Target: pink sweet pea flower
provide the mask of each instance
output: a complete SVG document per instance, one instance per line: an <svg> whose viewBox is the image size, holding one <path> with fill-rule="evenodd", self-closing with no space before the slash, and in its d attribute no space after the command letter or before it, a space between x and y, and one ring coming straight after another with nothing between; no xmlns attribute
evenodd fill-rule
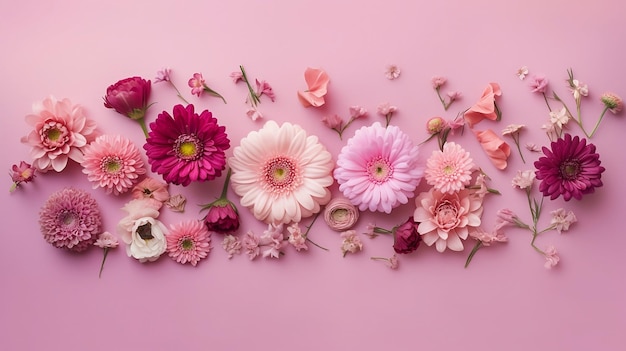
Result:
<svg viewBox="0 0 626 351"><path fill-rule="evenodd" d="M205 81L201 73L194 73L192 78L188 80L188 84L192 89L191 91L192 95L196 95L199 97L204 91L204 87Z"/></svg>
<svg viewBox="0 0 626 351"><path fill-rule="evenodd" d="M327 73L321 69L307 68L305 71L305 80L309 89L302 91L298 91L298 97L301 103L305 107L311 107L309 106L318 107L325 104L324 96L327 94L327 86L329 82L329 77Z"/></svg>
<svg viewBox="0 0 626 351"><path fill-rule="evenodd" d="M499 115L495 103L496 96L501 96L501 90L499 84L490 82L483 92L479 101L468 110L464 114L465 119L469 125L471 127L485 119L494 120L499 120Z"/></svg>
<svg viewBox="0 0 626 351"><path fill-rule="evenodd" d="M510 155L511 151L510 147L504 140L500 139L496 133L489 129L485 131L474 131L475 134L483 149L496 168L503 170L507 167L507 160Z"/></svg>
<svg viewBox="0 0 626 351"><path fill-rule="evenodd" d="M275 100L275 94L273 91L272 87L264 80L260 81L256 78L256 88L257 86L256 92L257 96L266 95L270 98L273 103Z"/></svg>

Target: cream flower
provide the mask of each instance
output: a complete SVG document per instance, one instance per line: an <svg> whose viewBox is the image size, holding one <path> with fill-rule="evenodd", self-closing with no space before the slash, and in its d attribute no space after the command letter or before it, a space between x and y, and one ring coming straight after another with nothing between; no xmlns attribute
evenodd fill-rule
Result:
<svg viewBox="0 0 626 351"><path fill-rule="evenodd" d="M167 247L167 244L165 236L168 232L167 228L161 222L155 219L160 215L158 209L162 204L154 199L146 198L144 199L135 199L126 204L122 209L129 214L120 220L117 226L117 230L123 242L127 244L126 251L128 256L138 259L141 262L154 261L164 253Z"/></svg>
<svg viewBox="0 0 626 351"><path fill-rule="evenodd" d="M300 126L285 123L280 126L269 120L260 131L250 132L234 150L233 156L228 162L232 169L231 184L235 193L241 197L241 204L250 209L256 218L269 224L297 222L318 212L330 200L331 194L328 188L333 183L332 172L334 165L331 155L315 136L308 136Z"/></svg>

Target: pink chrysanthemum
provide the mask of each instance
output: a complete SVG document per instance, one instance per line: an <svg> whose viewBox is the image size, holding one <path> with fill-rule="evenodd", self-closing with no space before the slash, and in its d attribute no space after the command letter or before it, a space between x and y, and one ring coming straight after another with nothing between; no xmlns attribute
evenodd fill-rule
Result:
<svg viewBox="0 0 626 351"><path fill-rule="evenodd" d="M41 209L39 222L44 239L57 248L64 248L72 251L79 252L83 251L93 244L96 240L99 234L102 233L101 226L102 221L101 214L95 199L85 191L72 188L65 188L52 194Z"/></svg>
<svg viewBox="0 0 626 351"><path fill-rule="evenodd" d="M461 146L453 142L444 144L443 151L435 150L427 161L427 166L425 172L425 177L428 184L433 186L437 190L443 193L454 193L464 188L470 183L472 172L475 166L469 152L465 151Z"/></svg>
<svg viewBox="0 0 626 351"><path fill-rule="evenodd" d="M320 211L320 206L326 204L330 200L331 194L328 188L333 183L332 170L334 166L331 155L315 136L307 136L306 131L299 126L286 123L279 126L274 121L268 121L261 130L249 133L234 150L233 157L229 159L229 164L232 169L231 185L237 195L241 196L241 204L251 210L256 218L269 224L297 222Z"/></svg>
<svg viewBox="0 0 626 351"><path fill-rule="evenodd" d="M186 186L193 181L203 181L212 180L220 176L225 167L226 159L225 152L230 146L230 142L225 132L225 127L218 125L217 121L208 110L204 110L199 115L194 112L194 106L190 104L185 107L178 105L174 106L172 118L165 110L157 117L156 121L150 124L151 130L144 146L152 171L161 174L166 182Z"/></svg>
<svg viewBox="0 0 626 351"><path fill-rule="evenodd" d="M94 183L93 188L101 187L105 189L107 193L117 195L124 193L133 187L137 181L139 176L147 173L138 148L128 139L119 135L102 135L84 148L83 173L87 174L88 180Z"/></svg>
<svg viewBox="0 0 626 351"><path fill-rule="evenodd" d="M167 235L167 252L170 257L181 264L190 263L195 267L200 260L206 258L211 249L211 234L206 228L202 222L197 220L190 220L171 226L169 235Z"/></svg>
<svg viewBox="0 0 626 351"><path fill-rule="evenodd" d="M65 168L69 158L77 162L82 162L82 154L81 149L96 138L96 123L92 120L87 118L82 107L78 105L72 105L69 99L58 100L51 96L38 103L33 104L33 114L26 115L26 122L34 129L26 136L21 138L21 142L31 145L31 156L33 160L33 166L40 171L47 171L52 169L59 172Z"/></svg>
<svg viewBox="0 0 626 351"><path fill-rule="evenodd" d="M551 143L551 149L543 147L544 156L535 161L534 165L536 169L536 178L541 181L538 189L546 196L550 196L552 201L562 195L565 201L569 201L572 197L580 201L583 194L593 193L596 187L602 187L601 175L605 169L601 164L595 145L588 143L585 138L573 137L566 133L563 137Z"/></svg>
<svg viewBox="0 0 626 351"><path fill-rule="evenodd" d="M417 159L419 148L396 126L384 127L378 121L371 126L361 127L342 149L338 157L337 166L333 174L339 184L339 188L343 195L361 210L380 211L390 213L393 208L408 202L408 199L414 196L414 191L423 175L423 168Z"/></svg>
<svg viewBox="0 0 626 351"><path fill-rule="evenodd" d="M422 238L423 242L429 246L436 245L437 251L444 252L447 248L454 251L462 251L464 247L461 240L467 239L469 233L468 228L477 227L481 224L481 217L483 209L482 202L480 197L474 196L467 190L462 190L456 193L448 194L437 191L432 188L429 191L421 193L415 200L417 207L414 213L414 219L418 224L418 231Z"/></svg>

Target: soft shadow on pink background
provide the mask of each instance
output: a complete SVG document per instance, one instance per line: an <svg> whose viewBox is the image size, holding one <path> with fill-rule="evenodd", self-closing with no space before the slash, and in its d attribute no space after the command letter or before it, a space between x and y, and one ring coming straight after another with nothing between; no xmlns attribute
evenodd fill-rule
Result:
<svg viewBox="0 0 626 351"><path fill-rule="evenodd" d="M580 220L565 234L549 233L537 240L540 246L556 245L563 261L552 272L543 268L544 259L529 247L530 235L517 229L508 231L509 243L481 250L468 269L462 268L472 243L461 253L439 253L423 245L417 252L401 258L400 269L394 272L369 257L392 255L391 238L364 239L364 252L342 258L338 235L319 220L310 236L331 251L327 252L312 247L303 254L289 248L280 260L249 260L244 254L228 260L215 234L212 253L196 267L179 265L165 256L153 264L141 264L126 256L123 248L110 252L101 280L97 275L103 252L97 249L76 255L55 249L42 239L37 222L40 207L52 192L70 185L90 191L104 210L105 229L113 231L130 196L109 197L100 189L93 190L76 164L61 174L46 174L12 194L2 192L3 240L0 250L2 297L0 304L0 349L5 350L203 350L282 349L316 350L463 349L510 350L621 350L626 341L623 331L626 320L624 277L626 239L620 218L626 191L621 177L626 171L622 149L625 117L607 115L594 140L607 171L603 174L604 187L580 201L546 203L544 225L549 211L562 206L574 211ZM547 75L553 88L570 99L565 80L570 66L591 91L582 108L589 125L600 114L599 94L609 90L626 97L621 70L626 57L622 36L624 5L615 1L438 1L316 1L111 1L1 2L0 33L2 55L0 97L4 126L2 168L28 158L28 147L18 140L29 132L23 117L31 111L31 104L51 94L82 105L105 133L122 134L143 145L139 126L101 105L106 86L135 74L151 80L160 67L172 67L174 82L197 110L208 109L225 125L233 147L249 132L263 126L245 117L245 87L233 84L228 75L243 64L251 76L267 80L274 88L278 101L260 104L267 119L296 122L318 137L336 157L344 143L320 122L324 115L337 112L345 118L350 105L360 105L370 110L369 118L355 122L345 134L349 138L356 129L380 119L375 113L377 104L388 101L400 108L393 120L418 143L426 138L424 122L436 114L450 119L476 101L488 81L501 83L503 122L484 125L498 131L511 122L529 126L521 141L547 144L539 127L548 119L544 101L514 74L524 64L535 74ZM489 174L503 195L486 200L484 222L490 226L498 209L508 207L528 218L524 194L511 188L510 181L517 170L529 169L513 151L508 170L501 172L492 167L470 132L455 138ZM325 107L305 110L296 99L296 91L305 87L303 72L307 66L324 68L332 78ZM208 203L218 195L222 180L169 189L189 197L185 214L163 211L161 219L167 224L200 217L196 204ZM429 83L435 74L449 77L448 89L461 91L464 98L445 113ZM370 221L388 228L405 220L415 208L412 201L390 215L364 213L356 228L361 232ZM147 122L179 102L172 88L155 84ZM215 98L191 96L185 82L194 72L202 72L208 84L227 98L227 106ZM402 77L389 82L382 73L389 62L402 68ZM242 230L264 230L242 207ZM437 147L433 141L421 147L425 158Z"/></svg>

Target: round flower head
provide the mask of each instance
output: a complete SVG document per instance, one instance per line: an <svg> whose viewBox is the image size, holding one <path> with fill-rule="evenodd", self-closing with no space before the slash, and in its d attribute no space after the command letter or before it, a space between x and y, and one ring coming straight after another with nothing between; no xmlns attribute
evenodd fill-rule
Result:
<svg viewBox="0 0 626 351"><path fill-rule="evenodd" d="M31 147L31 156L33 160L33 166L40 171L47 171L52 169L57 172L62 171L66 166L69 159L79 162L83 161L81 149L95 138L95 132L96 126L95 122L87 118L82 107L78 105L72 105L69 99L58 100L53 97L48 97L41 102L33 105L34 114L26 115L26 121L33 129L29 134L21 139L22 143L28 143Z"/></svg>
<svg viewBox="0 0 626 351"><path fill-rule="evenodd" d="M339 231L344 231L353 227L359 218L359 211L348 199L342 196L334 198L326 205L324 212L324 218L327 224L332 230Z"/></svg>
<svg viewBox="0 0 626 351"><path fill-rule="evenodd" d="M461 146L453 142L444 144L443 151L435 150L427 161L427 166L425 172L425 177L429 185L432 185L437 190L444 193L452 193L461 190L470 183L472 171L475 166L469 152L465 151Z"/></svg>
<svg viewBox="0 0 626 351"><path fill-rule="evenodd" d="M543 147L544 156L535 161L534 165L536 169L536 178L541 181L539 189L545 196L549 196L552 200L562 195L565 201L569 201L572 197L580 200L583 194L592 193L596 187L602 187L601 174L606 169L600 165L601 163L594 144L587 144L586 139L581 139L577 136L573 137L569 134L565 134L564 136L551 143L551 149Z"/></svg>
<svg viewBox="0 0 626 351"><path fill-rule="evenodd" d="M420 149L396 126L384 127L377 122L372 125L360 128L341 150L334 173L335 178L339 184L339 190L356 206L361 210L379 211L389 213L397 206L407 203L409 198L414 197L414 191L423 175L423 167L419 164L417 158Z"/></svg>
<svg viewBox="0 0 626 351"><path fill-rule="evenodd" d="M334 166L331 155L315 136L307 136L306 131L299 126L285 123L280 126L269 120L260 131L252 131L241 141L241 145L234 149L233 157L229 159L229 164L232 169L231 185L236 194L242 197L241 204L251 210L256 218L269 224L297 222L320 211L320 206L325 204L330 200L331 194L328 188L334 182L331 173Z"/></svg>
<svg viewBox="0 0 626 351"><path fill-rule="evenodd" d="M217 121L207 109L199 114L194 112L194 106L190 104L185 107L178 105L174 106L173 117L164 111L157 117L156 121L150 124L151 130L144 146L152 171L161 174L166 182L186 186L193 181L203 181L212 180L220 176L225 167L226 158L224 153L230 146L230 142L225 132L225 127L217 125Z"/></svg>
<svg viewBox="0 0 626 351"><path fill-rule="evenodd" d="M90 181L94 183L94 189L98 187L105 188L106 192L118 195L127 191L133 187L139 176L146 173L145 167L138 149L129 139L119 135L114 136L108 135L101 135L93 142L84 148L83 173L87 174Z"/></svg>
<svg viewBox="0 0 626 351"><path fill-rule="evenodd" d="M611 93L605 93L601 96L601 100L608 110L609 109L612 113L616 114L622 111L623 107L623 101L618 95Z"/></svg>
<svg viewBox="0 0 626 351"><path fill-rule="evenodd" d="M41 210L39 222L44 239L57 248L63 248L77 252L83 251L94 243L101 232L102 234L101 225L102 221L101 214L95 199L86 192L82 190L71 188L65 188L52 194L48 199Z"/></svg>
<svg viewBox="0 0 626 351"><path fill-rule="evenodd" d="M167 252L170 257L181 264L190 263L195 267L201 259L206 258L211 249L210 243L211 241L211 234L201 221L195 220L187 221L171 226L169 235L167 237Z"/></svg>

